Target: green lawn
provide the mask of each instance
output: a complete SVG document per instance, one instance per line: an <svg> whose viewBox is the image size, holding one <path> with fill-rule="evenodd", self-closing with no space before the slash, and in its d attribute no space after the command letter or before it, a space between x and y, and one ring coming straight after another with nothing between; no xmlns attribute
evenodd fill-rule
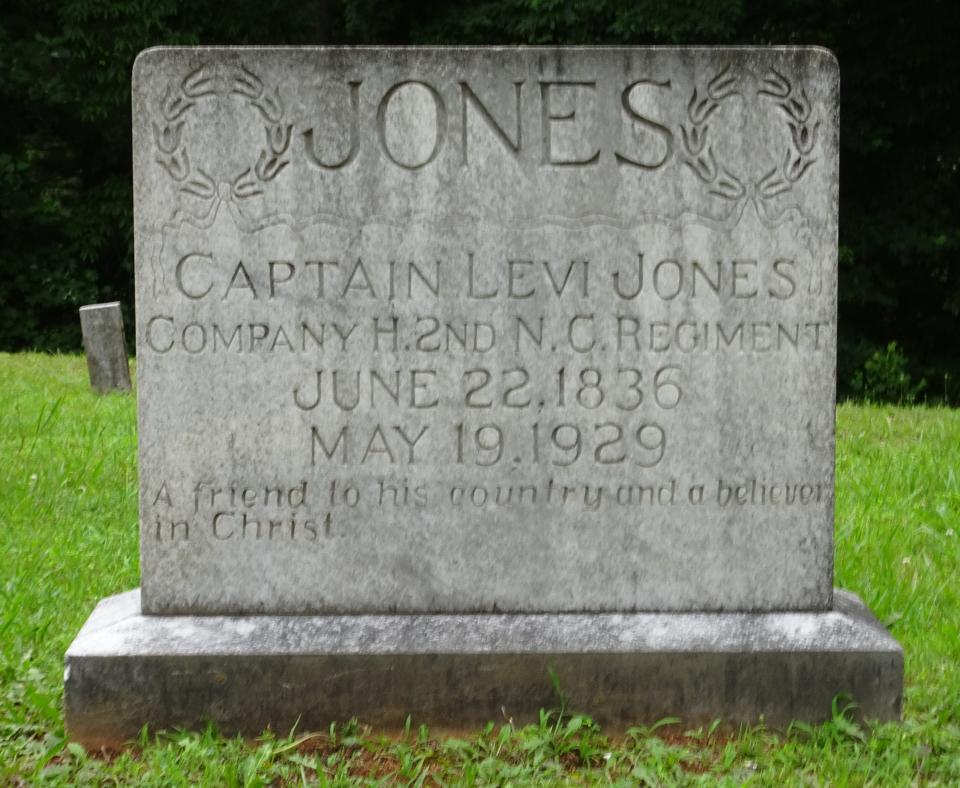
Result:
<svg viewBox="0 0 960 788"><path fill-rule="evenodd" d="M213 732L148 734L124 752L94 757L65 742L62 717L62 655L99 598L138 585L135 401L131 396L90 394L81 356L0 355L0 726L0 784L34 783L239 784L351 783L356 781L468 783L601 782L668 784L849 785L960 784L960 410L842 405L838 417L836 584L857 592L902 642L907 656L904 723L862 727L841 713L823 727L796 726L784 733L751 728L731 737L709 729L686 730L681 723L632 730L629 736L611 741L585 717L545 715L539 725L520 729L494 724L461 739L437 737L415 726L402 740L378 739L356 722L314 735L271 736L251 742L218 738Z"/></svg>

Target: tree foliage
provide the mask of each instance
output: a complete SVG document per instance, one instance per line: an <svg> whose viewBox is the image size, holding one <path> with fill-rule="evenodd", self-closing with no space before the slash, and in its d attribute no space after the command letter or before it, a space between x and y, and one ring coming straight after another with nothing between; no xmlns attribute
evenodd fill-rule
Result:
<svg viewBox="0 0 960 788"><path fill-rule="evenodd" d="M0 348L76 349L79 345L77 305L116 298L132 305L129 74L138 51L155 44L373 43L568 44L822 44L839 54L843 84L841 123L841 382L850 383L868 360L895 340L915 376L929 379L928 393L960 400L957 332L960 327L960 62L960 6L952 0L933 0L918 6L887 0L426 0L315 0L309 2L193 0L5 0L0 16L0 238L0 299L6 318L0 326Z"/></svg>

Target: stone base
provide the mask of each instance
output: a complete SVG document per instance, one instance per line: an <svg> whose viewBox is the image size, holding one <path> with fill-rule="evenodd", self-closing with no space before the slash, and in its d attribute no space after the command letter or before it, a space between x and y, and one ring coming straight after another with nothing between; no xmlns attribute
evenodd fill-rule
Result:
<svg viewBox="0 0 960 788"><path fill-rule="evenodd" d="M66 653L65 690L66 724L70 737L89 747L114 746L137 735L141 728L196 727L209 719L224 733L257 734L268 726L279 732L326 729L332 721L360 720L386 731L401 729L407 717L440 730L475 728L492 721L534 722L539 710L560 705L549 674L554 673L571 711L589 714L610 733L673 715L691 724L721 719L730 723L765 721L779 728L794 719L815 722L830 717L832 699L842 692L855 699L864 718L900 719L903 681L903 651L856 596L837 590L834 611L821 613L701 614L538 614L191 617L141 616L139 590L103 599Z"/></svg>

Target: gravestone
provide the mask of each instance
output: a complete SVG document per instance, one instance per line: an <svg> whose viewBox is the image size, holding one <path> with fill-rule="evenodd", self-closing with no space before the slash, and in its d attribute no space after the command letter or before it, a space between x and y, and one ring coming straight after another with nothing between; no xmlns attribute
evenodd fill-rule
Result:
<svg viewBox="0 0 960 788"><path fill-rule="evenodd" d="M833 589L839 74L835 58L820 48L327 49L161 48L142 53L133 70L133 108L142 588L102 602L67 653L66 714L71 736L93 745L130 737L143 725L195 725L208 718L225 730L313 728L355 716L388 729L413 720L456 728L506 716L520 722L555 704L550 672L575 706L613 728L675 714L690 720L822 719L838 693L850 693L869 717L899 717L903 652L856 597Z"/></svg>
<svg viewBox="0 0 960 788"><path fill-rule="evenodd" d="M122 316L119 301L81 306L79 310L83 343L91 386L97 393L106 393L112 391L129 391L131 387L128 359L124 334Z"/></svg>

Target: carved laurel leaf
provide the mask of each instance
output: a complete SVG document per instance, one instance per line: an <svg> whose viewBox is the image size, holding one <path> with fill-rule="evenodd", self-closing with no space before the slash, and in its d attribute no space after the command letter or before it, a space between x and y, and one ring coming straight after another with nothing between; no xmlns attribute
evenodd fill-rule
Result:
<svg viewBox="0 0 960 788"><path fill-rule="evenodd" d="M256 161L232 179L230 191L237 199L246 199L263 193L262 184L274 180L291 161L286 156L292 137L292 124L282 123L285 111L278 85L270 92L266 91L262 79L241 63L231 69L226 77L207 65L202 64L186 75L180 82L167 85L158 107L163 124L152 123L154 142L160 155L156 159L182 192L212 203L218 196L217 181L201 168L192 168L183 133L186 126L185 114L202 98L231 95L241 97L265 119L266 145L259 151Z"/></svg>
<svg viewBox="0 0 960 788"><path fill-rule="evenodd" d="M740 201L751 193L741 177L716 159L712 146L708 145L710 128L705 121L718 110L725 99L742 94L739 90L740 78L727 64L709 79L703 91L695 84L687 106L687 122L680 125L681 137L686 155L684 162L707 187L708 194L732 201ZM782 163L764 174L753 184L752 191L761 201L770 200L791 190L815 162L811 155L816 145L820 122L811 121L812 105L805 90L796 88L784 74L771 67L762 79L756 92L756 96L767 96L775 100L778 107L787 117L792 147L788 147Z"/></svg>
<svg viewBox="0 0 960 788"><path fill-rule="evenodd" d="M687 106L687 123L681 124L681 134L686 157L683 161L701 181L708 186L708 193L729 200L737 200L745 194L745 189L740 179L729 170L719 164L711 146L707 145L710 127L706 122L720 107L725 99L739 94L740 76L732 72L728 63L708 81L704 93L706 97L701 99L700 89L695 85Z"/></svg>
<svg viewBox="0 0 960 788"><path fill-rule="evenodd" d="M757 184L757 191L761 199L769 200L792 189L793 184L797 183L816 161L811 155L816 145L820 122L811 123L812 104L804 88L798 91L784 75L771 67L763 82L764 88L757 90L758 96L763 95L776 99L778 107L787 115L792 145L785 153L782 164L760 179Z"/></svg>

